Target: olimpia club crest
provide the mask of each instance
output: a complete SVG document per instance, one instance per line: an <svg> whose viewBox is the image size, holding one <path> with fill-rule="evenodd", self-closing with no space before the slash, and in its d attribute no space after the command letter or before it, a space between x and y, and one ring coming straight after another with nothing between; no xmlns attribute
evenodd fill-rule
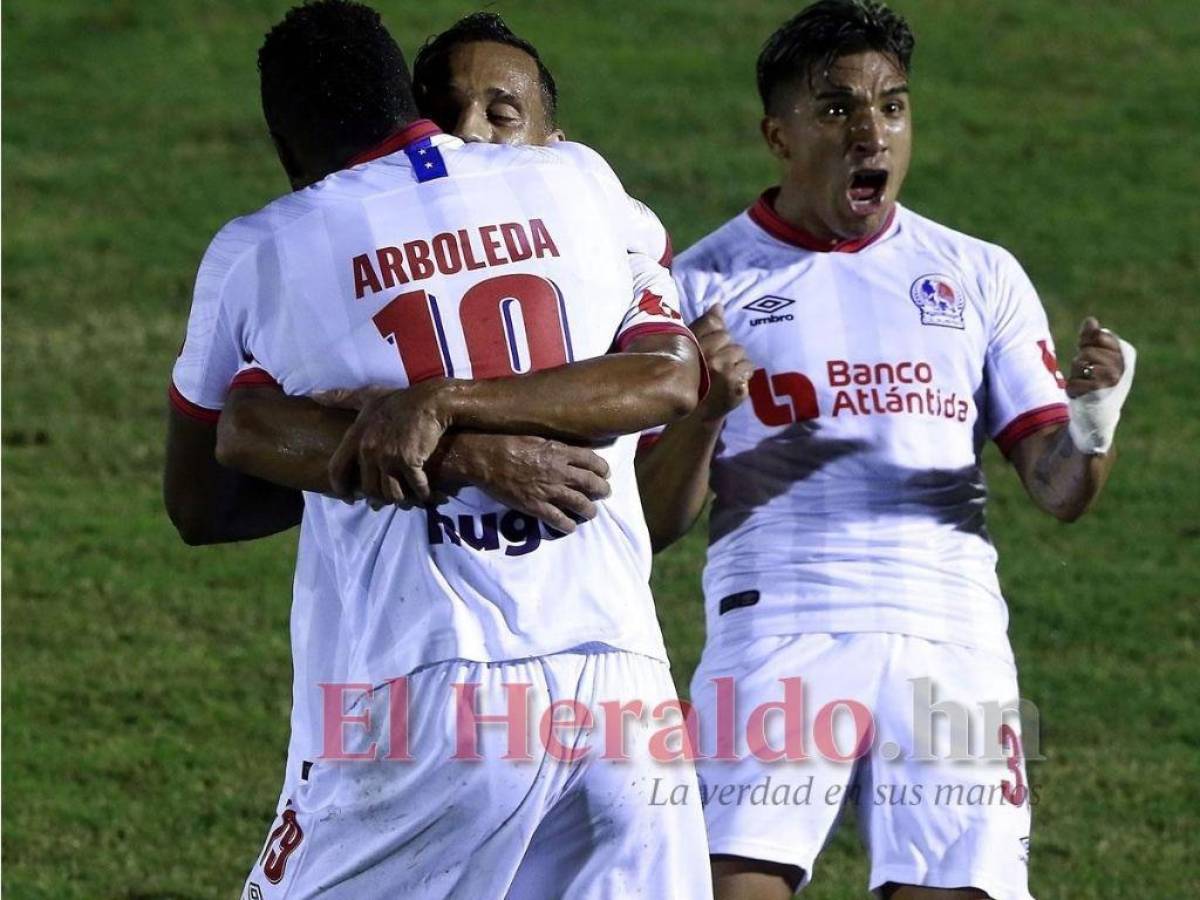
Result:
<svg viewBox="0 0 1200 900"><path fill-rule="evenodd" d="M928 274L916 279L910 289L911 299L920 311L922 324L929 325L964 329L965 296L946 275Z"/></svg>

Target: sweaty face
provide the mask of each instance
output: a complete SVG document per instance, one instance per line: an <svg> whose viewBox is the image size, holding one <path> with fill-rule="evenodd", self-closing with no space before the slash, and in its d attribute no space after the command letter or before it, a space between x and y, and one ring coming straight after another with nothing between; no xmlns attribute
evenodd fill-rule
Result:
<svg viewBox="0 0 1200 900"><path fill-rule="evenodd" d="M845 240L869 236L883 226L895 203L910 163L912 134L907 78L892 57L872 51L838 57L827 70L814 72L812 79L799 78L794 86L783 88L776 114L764 119L763 130L771 150L785 164L784 187L780 199L789 207L776 210L820 238Z"/></svg>
<svg viewBox="0 0 1200 900"><path fill-rule="evenodd" d="M520 49L492 42L476 42L453 47L449 57L449 85L436 87L429 98L427 114L443 129L469 142L528 144L546 144L563 137L549 121L542 94L536 61Z"/></svg>

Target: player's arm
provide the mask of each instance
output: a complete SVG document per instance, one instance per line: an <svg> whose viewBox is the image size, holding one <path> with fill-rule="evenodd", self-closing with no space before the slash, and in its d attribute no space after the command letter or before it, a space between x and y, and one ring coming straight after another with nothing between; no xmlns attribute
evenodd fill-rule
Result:
<svg viewBox="0 0 1200 900"><path fill-rule="evenodd" d="M189 416L173 406L169 412L164 481L164 501L169 517L183 540L190 545L202 545L264 537L294 527L300 520L303 505L300 493L243 474L220 464L216 459L217 424Z"/></svg>
<svg viewBox="0 0 1200 900"><path fill-rule="evenodd" d="M701 513L709 493L710 465L726 416L745 400L753 367L741 346L735 343L725 326L722 308L718 303L690 326L698 341L709 369L711 381L708 393L692 412L666 427L658 436L647 436L636 458L636 470L644 512L654 552L662 550L686 534Z"/></svg>
<svg viewBox="0 0 1200 900"><path fill-rule="evenodd" d="M364 480L378 476L388 501L425 500L431 492L426 467L444 433L451 428L514 434L533 434L574 444L594 444L677 420L695 409L703 379L702 359L694 339L669 330L634 336L621 352L524 375L475 381L454 379L434 379L368 401L330 464L330 476L337 493L345 493L358 472Z"/></svg>
<svg viewBox="0 0 1200 900"><path fill-rule="evenodd" d="M224 467L216 460L217 425L229 385L248 355L242 338L244 318L239 298L254 294L255 271L255 233L236 220L222 229L210 244L198 272L184 342L172 371L163 486L164 503L169 517L186 544L199 545L263 537L292 527L300 521L302 506L300 495Z"/></svg>
<svg viewBox="0 0 1200 900"><path fill-rule="evenodd" d="M1088 317L1081 328L1078 349L1070 367L1066 389L1069 399L1069 422L1040 430L1020 440L1010 452L1010 458L1028 493L1038 507L1064 522L1073 522L1085 513L1098 496L1108 478L1116 458L1112 444L1121 407L1132 382L1135 355L1132 347L1101 327L1096 319Z"/></svg>
<svg viewBox="0 0 1200 900"><path fill-rule="evenodd" d="M504 504L538 518L560 531L573 532L576 521L592 519L596 513L594 502L609 495L607 463L591 450L533 436L456 432L444 435L427 468L434 489L448 494L470 483ZM330 460L357 418L355 410L320 404L310 398L285 395L276 385L236 386L231 390L218 427L217 458L226 466L290 488L343 497L360 495L377 508L385 502L378 469L369 469L361 480L356 471L341 494L330 480ZM368 403L383 391L344 392L344 402Z"/></svg>

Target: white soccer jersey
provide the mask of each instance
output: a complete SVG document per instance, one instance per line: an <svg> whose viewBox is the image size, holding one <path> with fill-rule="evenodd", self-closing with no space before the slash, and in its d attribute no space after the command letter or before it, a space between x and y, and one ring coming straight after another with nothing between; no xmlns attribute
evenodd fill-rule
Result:
<svg viewBox="0 0 1200 900"><path fill-rule="evenodd" d="M710 643L801 632L894 632L977 647L1008 657L1007 614L995 573L996 554L986 532L980 452L988 436L1005 452L1031 431L1067 420L1066 400L1043 307L1028 278L1011 254L900 208L878 237L823 251L774 213L771 193L678 257L675 272L688 322L721 303L730 331L755 365L749 400L728 417L713 464L711 484L715 493L704 585Z"/></svg>
<svg viewBox="0 0 1200 900"><path fill-rule="evenodd" d="M435 376L479 378L513 374L603 355L644 334L665 330L686 333L654 273L642 269L635 297L627 250L664 256L665 231L655 238L645 208L632 203L602 158L581 145L564 143L542 148L465 144L419 122L381 148L385 155L333 175L226 226L214 240L201 267L185 346L175 369L172 394L179 407L200 415L220 408L231 377L247 358L292 394L375 384L404 385ZM596 642L665 659L648 587L649 549L632 466L635 435L600 451L610 463L613 492L594 519L565 537L469 488L436 509L378 511L307 493L298 560L297 599L333 587L341 610L310 615L313 622L336 622L344 654L339 679L377 683L436 661L455 658L485 661L525 658ZM324 577L310 556L324 552L330 571Z"/></svg>

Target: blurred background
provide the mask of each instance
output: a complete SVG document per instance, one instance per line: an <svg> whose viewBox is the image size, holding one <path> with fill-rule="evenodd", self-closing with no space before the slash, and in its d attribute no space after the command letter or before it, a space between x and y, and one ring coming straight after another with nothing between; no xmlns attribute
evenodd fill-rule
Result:
<svg viewBox="0 0 1200 900"><path fill-rule="evenodd" d="M161 507L160 482L168 374L182 338L195 268L210 238L223 223L288 190L260 117L255 56L262 37L289 2L112 2L8 0L3 9L3 890L9 898L199 898L235 896L264 837L281 781L290 701L288 614L296 533L242 546L190 549L181 544ZM1121 461L1095 513L1069 528L1036 513L994 448L989 450L990 528L998 546L1024 694L1041 709L1043 761L1030 769L1038 795L1030 866L1039 898L1200 897L1195 835L1200 832L1197 545L1200 528L1197 403L1200 235L1196 68L1200 18L1193 0L1122 4L1084 0L896 0L918 37L912 81L917 143L903 202L926 216L1012 249L1040 288L1060 348L1071 347L1081 317L1092 312L1140 348L1137 380L1120 429ZM559 81L565 131L602 151L633 193L657 209L681 250L748 205L775 175L759 136L753 61L764 38L803 3L725 0L539 4L514 0L489 5L538 46ZM678 682L686 687L704 641L699 579L706 539L702 528L656 561L654 583ZM376 2L406 52L476 6L457 0L417 3ZM848 826L820 862L811 898L865 896L866 867Z"/></svg>

